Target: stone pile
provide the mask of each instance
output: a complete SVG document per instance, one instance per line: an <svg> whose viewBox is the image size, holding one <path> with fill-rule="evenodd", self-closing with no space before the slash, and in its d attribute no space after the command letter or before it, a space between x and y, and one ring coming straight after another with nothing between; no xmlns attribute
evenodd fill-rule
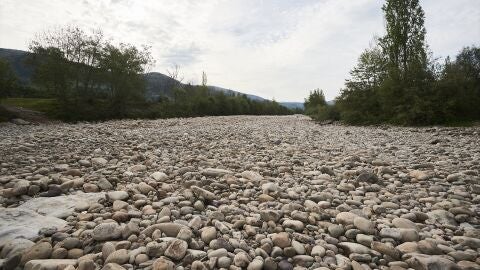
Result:
<svg viewBox="0 0 480 270"><path fill-rule="evenodd" d="M277 116L257 117L237 116L141 121L137 120L30 126L5 125L0 128L0 267L6 269L196 269L281 269L396 269L480 269L480 128L425 128L320 126L303 116Z"/></svg>

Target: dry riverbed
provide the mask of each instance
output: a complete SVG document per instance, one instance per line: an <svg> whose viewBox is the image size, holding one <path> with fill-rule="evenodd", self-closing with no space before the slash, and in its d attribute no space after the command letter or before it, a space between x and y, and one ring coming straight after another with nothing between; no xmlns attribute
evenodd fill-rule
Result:
<svg viewBox="0 0 480 270"><path fill-rule="evenodd" d="M6 124L0 126L0 269L155 269L354 269L480 269L480 128L425 128L321 126L302 116L271 116L261 117L236 116L183 119L111 121L103 123L32 125L23 126Z"/></svg>

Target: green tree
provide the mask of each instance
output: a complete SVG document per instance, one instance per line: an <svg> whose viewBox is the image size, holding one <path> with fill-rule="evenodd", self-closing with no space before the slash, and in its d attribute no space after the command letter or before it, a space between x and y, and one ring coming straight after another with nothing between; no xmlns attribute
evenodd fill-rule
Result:
<svg viewBox="0 0 480 270"><path fill-rule="evenodd" d="M123 44L117 46L105 41L101 31L95 31L87 33L77 27L68 26L63 28L56 29L39 34L30 44L30 49L33 55L30 61L35 67L34 82L59 101L62 117L68 120L90 120L117 117L126 117L129 111L139 110L136 106L144 100L144 82L143 75L145 68L153 62L148 48L137 49L135 46Z"/></svg>
<svg viewBox="0 0 480 270"><path fill-rule="evenodd" d="M327 104L323 91L324 90L317 89L309 93L311 94L309 96L305 101L304 104L305 109L305 113L313 118L313 119L322 121L325 120L338 120L339 116L337 111L334 105Z"/></svg>
<svg viewBox="0 0 480 270"><path fill-rule="evenodd" d="M4 61L5 60L0 59L0 99L8 97L17 86L18 79L17 78L13 72L8 62Z"/></svg>
<svg viewBox="0 0 480 270"><path fill-rule="evenodd" d="M346 80L345 88L341 90L340 96L336 100L336 105L340 112L340 117L345 121L349 123L370 123L378 121L383 117L378 96L379 88L386 76L386 60L379 46L375 45L361 53L357 65L350 73L350 79Z"/></svg>
<svg viewBox="0 0 480 270"><path fill-rule="evenodd" d="M426 30L424 25L425 15L423 10L419 3L419 0L387 0L383 7L386 24L386 35L380 39L380 45L386 58L387 77L379 91L382 107L383 114L389 119L395 122L402 123L422 121L422 111L428 108L428 104L425 104L425 97L430 94L427 84L428 70L427 47L425 41Z"/></svg>
<svg viewBox="0 0 480 270"><path fill-rule="evenodd" d="M105 77L105 81L108 82L110 106L113 114L118 117L125 117L129 105L144 100L144 84L143 73L146 67L151 61L150 53L146 47L144 50L138 50L134 45L120 44L118 47L111 44L106 44L102 50L101 56L98 67L103 73Z"/></svg>

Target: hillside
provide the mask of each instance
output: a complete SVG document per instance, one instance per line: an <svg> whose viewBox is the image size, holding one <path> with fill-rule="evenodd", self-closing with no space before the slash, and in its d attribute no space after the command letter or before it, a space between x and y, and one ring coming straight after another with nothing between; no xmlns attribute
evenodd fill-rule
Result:
<svg viewBox="0 0 480 270"><path fill-rule="evenodd" d="M5 59L10 65L12 69L19 79L21 83L26 85L30 84L33 73L33 68L26 64L27 59L29 54L29 52L24 51L20 50L0 48L0 58Z"/></svg>
<svg viewBox="0 0 480 270"><path fill-rule="evenodd" d="M157 72L149 72L144 75L146 82L146 98L150 100L157 100L162 96L171 98L173 94L172 91L173 86L181 83L164 74ZM0 58L4 59L9 62L14 72L17 76L22 84L29 85L33 75L33 68L26 63L29 53L29 52L20 50L0 48ZM243 95L244 93L230 89L216 86L207 86L212 91L220 91L232 95ZM295 102L278 102L282 105L288 108L293 109L298 108L303 109L303 103ZM257 101L266 101L267 99L254 95L249 94L245 94L249 99Z"/></svg>

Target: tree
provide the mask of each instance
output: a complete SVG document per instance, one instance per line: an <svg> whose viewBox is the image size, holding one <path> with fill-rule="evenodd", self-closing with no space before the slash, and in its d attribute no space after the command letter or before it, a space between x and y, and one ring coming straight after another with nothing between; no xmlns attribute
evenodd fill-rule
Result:
<svg viewBox="0 0 480 270"><path fill-rule="evenodd" d="M30 62L35 66L34 81L59 101L63 117L70 120L77 120L100 119L126 116L127 108L136 102L144 101L144 83L143 74L148 66L153 63L148 46L139 49L132 45L125 44L115 45L105 40L101 31L86 32L77 27L69 26L41 33L31 42L30 47L33 56Z"/></svg>
<svg viewBox="0 0 480 270"><path fill-rule="evenodd" d="M167 69L167 73L170 78L172 79L170 83L169 82L169 87L170 89L174 89L180 87L184 78L184 77L180 75L180 67L176 64L175 63L171 69Z"/></svg>
<svg viewBox="0 0 480 270"><path fill-rule="evenodd" d="M142 75L146 67L151 61L150 53L146 47L144 50L138 50L135 46L121 43L118 47L108 43L103 49L99 64L99 68L103 73L109 86L109 95L111 108L114 115L120 117L124 117L129 103L141 101L144 99L144 80Z"/></svg>
<svg viewBox="0 0 480 270"><path fill-rule="evenodd" d="M424 113L430 105L427 101L426 97L432 93L429 92L427 79L429 78L428 68L427 47L425 40L426 30L424 25L425 15L423 10L419 3L419 0L387 0L382 9L384 13L386 24L386 35L379 42L386 60L387 75L379 91L379 96L383 113L387 119L397 123L418 122L426 121Z"/></svg>
<svg viewBox="0 0 480 270"><path fill-rule="evenodd" d="M203 72L202 70L202 86L205 86L203 87L207 86L207 75L204 70Z"/></svg>
<svg viewBox="0 0 480 270"><path fill-rule="evenodd" d="M304 105L305 109L305 113L311 117L316 120L338 120L339 116L337 111L334 105L329 105L326 101L323 91L324 90L316 89L310 93L309 97L305 100Z"/></svg>
<svg viewBox="0 0 480 270"><path fill-rule="evenodd" d="M386 60L379 45L374 45L364 51L360 56L356 67L354 67L350 73L350 79L346 80L345 88L341 90L340 96L337 98L336 105L340 111L341 118L347 122L352 123L366 123L379 121L382 114L378 96L379 88L386 76ZM374 42L378 41L375 38Z"/></svg>
<svg viewBox="0 0 480 270"><path fill-rule="evenodd" d="M306 109L309 108L317 106L324 106L327 104L325 98L323 91L324 90L316 89L311 92L310 93L309 97L305 100L304 105Z"/></svg>
<svg viewBox="0 0 480 270"><path fill-rule="evenodd" d="M386 35L380 39L380 44L386 57L390 76L397 76L400 81L415 83L414 78L419 75L418 73L427 69L427 58L425 38L426 30L424 25L425 15L423 10L419 3L419 0L387 0L382 9L384 13L386 24Z"/></svg>
<svg viewBox="0 0 480 270"><path fill-rule="evenodd" d="M12 70L8 62L4 61L5 60L0 59L0 99L8 97L11 93L13 89L17 87L17 84L18 80Z"/></svg>

